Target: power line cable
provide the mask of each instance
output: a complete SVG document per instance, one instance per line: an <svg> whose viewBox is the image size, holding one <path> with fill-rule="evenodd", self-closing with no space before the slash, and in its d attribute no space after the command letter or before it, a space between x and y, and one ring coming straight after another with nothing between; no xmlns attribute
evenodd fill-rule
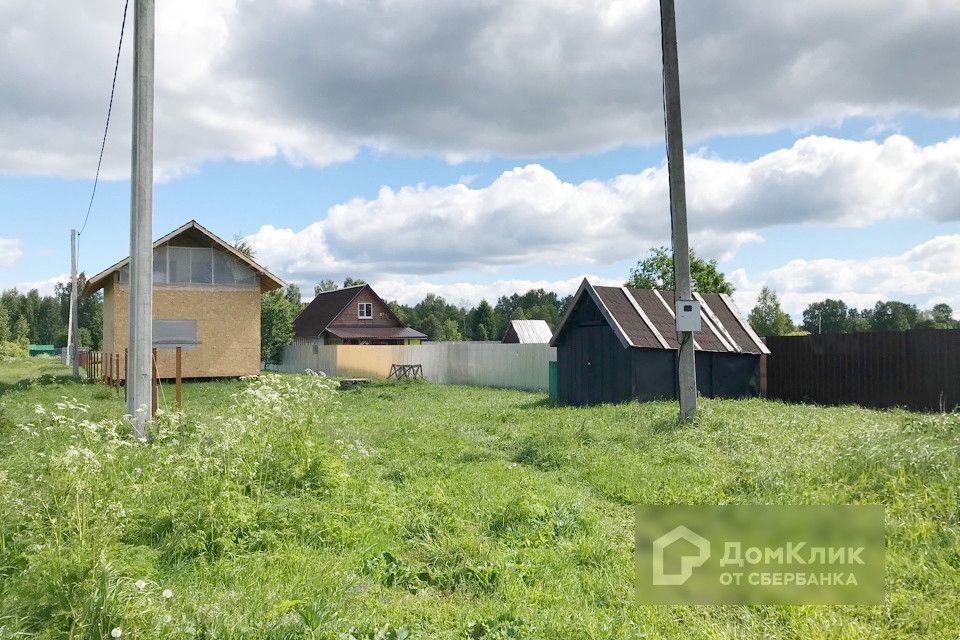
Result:
<svg viewBox="0 0 960 640"><path fill-rule="evenodd" d="M122 46L126 19L128 10L129 0L125 0L123 15L112 83L104 131L93 188L84 220L82 225L77 235L80 236L86 228L90 215L95 196L102 164L111 116Z"/></svg>

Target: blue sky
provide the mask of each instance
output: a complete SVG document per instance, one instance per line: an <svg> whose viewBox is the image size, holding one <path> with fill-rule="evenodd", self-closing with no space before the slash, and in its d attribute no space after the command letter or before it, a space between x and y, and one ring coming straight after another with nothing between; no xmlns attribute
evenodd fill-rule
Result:
<svg viewBox="0 0 960 640"><path fill-rule="evenodd" d="M242 3L218 0L199 6L172 0L158 8L156 237L193 218L229 240L239 233L251 240L263 265L309 292L320 278L365 277L386 297L413 303L430 291L466 304L538 285L569 294L585 274L603 282L622 281L637 258L669 238L655 2L593 2L461 5L437 2L354 3L314 2ZM712 15L705 5L682 3L678 13L692 244L702 254L717 258L738 287L737 302L748 308L762 285L773 286L795 318L812 301L832 295L861 306L892 297L927 307L942 300L960 309L960 88L953 61L959 58L960 7L948 2L878 2L838 8L829 2L760 3L731 1L724 16ZM9 63L0 70L0 204L0 287L50 289L69 268L69 230L82 224L96 160L123 2L105 0L67 9L0 5L0 47ZM127 34L104 173L81 245L80 268L93 274L128 254L130 38Z"/></svg>

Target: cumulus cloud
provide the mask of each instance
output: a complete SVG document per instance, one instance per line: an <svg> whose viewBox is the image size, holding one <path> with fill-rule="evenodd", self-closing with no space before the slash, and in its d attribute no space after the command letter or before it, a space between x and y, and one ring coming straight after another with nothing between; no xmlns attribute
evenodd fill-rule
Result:
<svg viewBox="0 0 960 640"><path fill-rule="evenodd" d="M41 296L50 296L54 294L56 285L70 282L71 277L69 273L64 273L41 281L29 282L20 282L13 287L20 292L27 292L36 289Z"/></svg>
<svg viewBox="0 0 960 640"><path fill-rule="evenodd" d="M8 239L0 237L0 267L8 267L13 265L22 257L23 253L21 247L21 241L18 239Z"/></svg>
<svg viewBox="0 0 960 640"><path fill-rule="evenodd" d="M596 285L621 286L624 278L614 279L592 275L584 275L560 280L500 279L487 283L462 282L446 284L436 284L421 280L415 281L400 279L380 279L373 283L378 293L387 300L395 300L404 304L415 304L431 293L439 295L449 302L471 308L484 299L493 304L499 297L526 292L533 289L542 289L555 292L561 297L575 293L583 279L586 278Z"/></svg>
<svg viewBox="0 0 960 640"><path fill-rule="evenodd" d="M281 155L294 162L322 164L350 159L360 146L445 155L449 158L582 152L662 139L659 20L656 0L550 0L462 2L387 0L364 2L281 0L275 2L167 0L157 7L157 164L160 175L171 176L214 158L256 159ZM845 2L810 0L783 2L729 1L719 7L711 3L681 3L678 16L686 139L837 121L852 115L886 116L903 110L958 116L960 86L948 61L960 58L960 5L953 0ZM0 123L0 172L90 175L95 165L119 23L119 3L93 0L80 3L0 2ZM125 176L129 162L131 28L125 45L113 130L106 163L107 176Z"/></svg>
<svg viewBox="0 0 960 640"><path fill-rule="evenodd" d="M867 259L843 259L793 260L752 280L744 271L738 271L732 280L741 288L737 293L738 304L746 310L752 307L761 285L767 285L777 291L784 309L797 318L808 304L828 297L843 300L849 305L857 307L872 307L877 300L911 300L926 309L940 302L946 302L960 311L960 235L942 235L913 247L899 255L874 257Z"/></svg>
<svg viewBox="0 0 960 640"><path fill-rule="evenodd" d="M464 184L430 187L419 185L394 190L384 187L375 199L356 199L331 207L325 217L300 230L265 226L249 237L261 260L291 279L313 280L350 274L371 278L394 274L423 275L533 263L563 265L606 264L637 257L653 246L669 242L667 169L662 166L604 181L566 182L541 165L530 165L502 173L491 185L475 188ZM759 230L776 225L804 223L827 223L861 227L885 218L921 216L940 221L960 221L960 138L921 148L902 136L892 136L880 144L811 136L750 162L727 161L701 155L688 157L689 213L692 245L703 255L729 258L742 244L760 240Z"/></svg>

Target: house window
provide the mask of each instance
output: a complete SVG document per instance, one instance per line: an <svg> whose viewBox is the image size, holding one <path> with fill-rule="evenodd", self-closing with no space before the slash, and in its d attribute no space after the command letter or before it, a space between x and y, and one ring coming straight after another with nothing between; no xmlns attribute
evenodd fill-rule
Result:
<svg viewBox="0 0 960 640"><path fill-rule="evenodd" d="M372 307L372 303L367 302L363 302L358 304L358 319L372 319L373 315Z"/></svg>

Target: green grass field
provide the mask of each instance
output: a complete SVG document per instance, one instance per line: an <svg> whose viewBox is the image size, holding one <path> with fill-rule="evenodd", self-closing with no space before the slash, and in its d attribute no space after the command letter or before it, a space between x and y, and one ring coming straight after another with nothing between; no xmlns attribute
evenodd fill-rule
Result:
<svg viewBox="0 0 960 640"><path fill-rule="evenodd" d="M552 406L542 394L422 383L380 383L342 393L311 377L276 375L254 384L237 381L186 384L184 416L161 416L150 445L135 444L121 421L122 403L109 389L44 376L24 384L2 363L0 406L0 637L101 638L120 628L123 638L549 638L956 638L960 627L960 417L786 405L767 401L703 401L700 418L692 425L676 426L671 402L574 408ZM642 607L632 601L632 510L631 504L884 504L887 509L887 602L881 607Z"/></svg>

